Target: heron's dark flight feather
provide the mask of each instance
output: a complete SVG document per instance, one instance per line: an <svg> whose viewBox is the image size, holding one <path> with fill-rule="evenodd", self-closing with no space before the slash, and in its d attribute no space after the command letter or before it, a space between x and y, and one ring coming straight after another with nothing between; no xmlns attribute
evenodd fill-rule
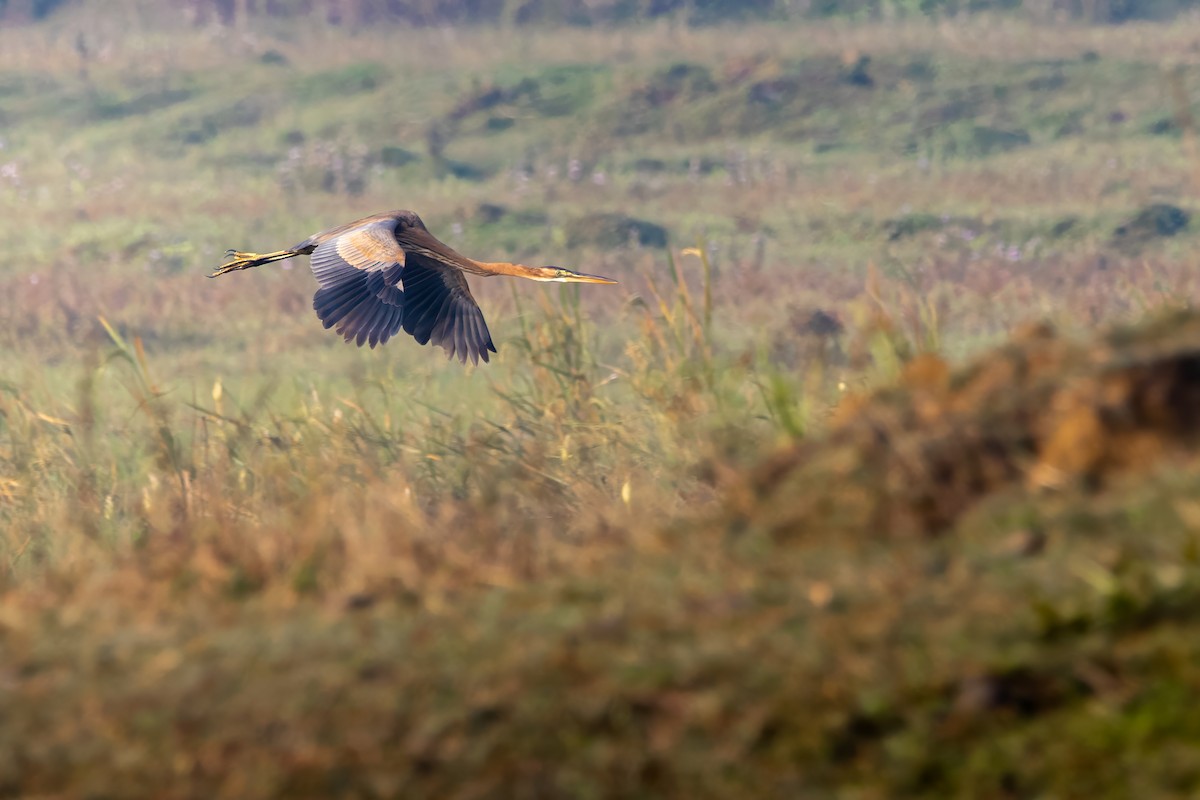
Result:
<svg viewBox="0 0 1200 800"><path fill-rule="evenodd" d="M497 352L482 315L461 271L440 264L422 253L406 253L395 237L397 220L372 218L328 236L319 235L299 247L312 247L311 258L312 270L320 286L314 297L313 307L326 328L334 327L347 342L354 341L358 346L382 344L403 328L422 345L432 342L463 361L488 361L488 352Z"/></svg>
<svg viewBox="0 0 1200 800"><path fill-rule="evenodd" d="M472 296L464 276L459 270L443 267L425 256L410 253L407 257L402 280L405 298L403 328L421 344L432 342L446 349L451 357L456 356L464 363L469 358L476 364L481 357L486 363L489 359L488 352L497 352L481 312Z"/></svg>
<svg viewBox="0 0 1200 800"><path fill-rule="evenodd" d="M347 342L354 341L359 347L368 342L372 347L385 342L401 329L403 316L403 294L395 285L402 275L404 255L393 235L394 222L389 229L387 221L377 221L362 227L348 230L337 237L326 240L316 247L311 259L313 272L321 287L314 296L313 307L326 329L337 325L337 331Z"/></svg>

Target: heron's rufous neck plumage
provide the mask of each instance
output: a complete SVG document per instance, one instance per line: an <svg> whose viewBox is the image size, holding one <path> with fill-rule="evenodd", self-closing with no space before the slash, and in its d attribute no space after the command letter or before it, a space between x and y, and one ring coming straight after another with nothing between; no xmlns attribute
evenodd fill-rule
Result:
<svg viewBox="0 0 1200 800"><path fill-rule="evenodd" d="M480 270L479 274L492 275L499 275L532 278L535 269L524 265L508 262L474 262Z"/></svg>
<svg viewBox="0 0 1200 800"><path fill-rule="evenodd" d="M423 229L399 228L396 235L401 247L408 252L419 253L447 265L456 267L466 272L485 276L498 275L531 277L536 273L533 268L507 262L483 262L468 258L434 237Z"/></svg>

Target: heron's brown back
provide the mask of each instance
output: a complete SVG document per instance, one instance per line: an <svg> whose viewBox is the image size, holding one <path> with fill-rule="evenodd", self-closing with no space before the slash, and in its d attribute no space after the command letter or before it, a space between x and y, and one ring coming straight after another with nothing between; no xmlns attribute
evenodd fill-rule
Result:
<svg viewBox="0 0 1200 800"><path fill-rule="evenodd" d="M293 248L296 252L311 253L316 247L325 242L357 229L367 228L382 222L394 221L393 230L400 228L414 228L419 230L426 231L424 224L416 213L408 210L393 210L393 211L376 214L366 217L314 234Z"/></svg>

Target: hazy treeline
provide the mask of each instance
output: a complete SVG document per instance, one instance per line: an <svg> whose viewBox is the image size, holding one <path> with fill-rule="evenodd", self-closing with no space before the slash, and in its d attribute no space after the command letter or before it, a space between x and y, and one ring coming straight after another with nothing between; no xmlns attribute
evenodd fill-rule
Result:
<svg viewBox="0 0 1200 800"><path fill-rule="evenodd" d="M697 24L749 18L894 18L922 15L944 16L979 11L996 11L1022 13L1043 18L1068 17L1088 22L1115 23L1139 19L1166 19L1200 5L1200 0L161 0L177 7L185 18L197 24L234 24L253 16L318 17L327 23L353 25L391 21L415 26L457 23L565 24L582 25L631 22L668 15ZM0 21L19 22L40 19L62 9L99 0L0 0ZM106 0L106 5L114 9L145 0Z"/></svg>

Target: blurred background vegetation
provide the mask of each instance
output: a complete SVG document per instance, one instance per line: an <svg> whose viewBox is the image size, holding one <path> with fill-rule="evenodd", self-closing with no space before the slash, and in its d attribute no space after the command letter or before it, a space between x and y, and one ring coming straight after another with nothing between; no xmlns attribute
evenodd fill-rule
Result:
<svg viewBox="0 0 1200 800"><path fill-rule="evenodd" d="M1189 797L1199 792L1200 464L1197 459L1196 195L1200 182L1192 98L1200 85L1200 26L1186 2L723 2L716 0L396 2L51 2L0 0L0 588L0 795L112 796ZM227 247L269 251L346 220L396 207L417 210L435 234L472 257L558 264L620 279L618 288L473 281L500 351L490 365L468 369L402 337L377 350L357 350L321 328L311 310L313 280L302 262L206 280Z"/></svg>
<svg viewBox="0 0 1200 800"><path fill-rule="evenodd" d="M1166 20L1197 7L1197 0L170 0L162 3L116 0L109 8L140 8L143 13L168 14L182 12L195 22L219 21L224 24L246 24L260 17L320 19L324 24L356 26L386 21L420 26L454 24L508 24L629 25L665 17L693 24L713 24L727 21L829 19L839 18L857 21L952 17L979 12L1004 12L1036 20L1072 20L1088 23L1117 23L1134 20ZM43 19L71 5L82 5L85 0L0 0L0 18L18 22Z"/></svg>

